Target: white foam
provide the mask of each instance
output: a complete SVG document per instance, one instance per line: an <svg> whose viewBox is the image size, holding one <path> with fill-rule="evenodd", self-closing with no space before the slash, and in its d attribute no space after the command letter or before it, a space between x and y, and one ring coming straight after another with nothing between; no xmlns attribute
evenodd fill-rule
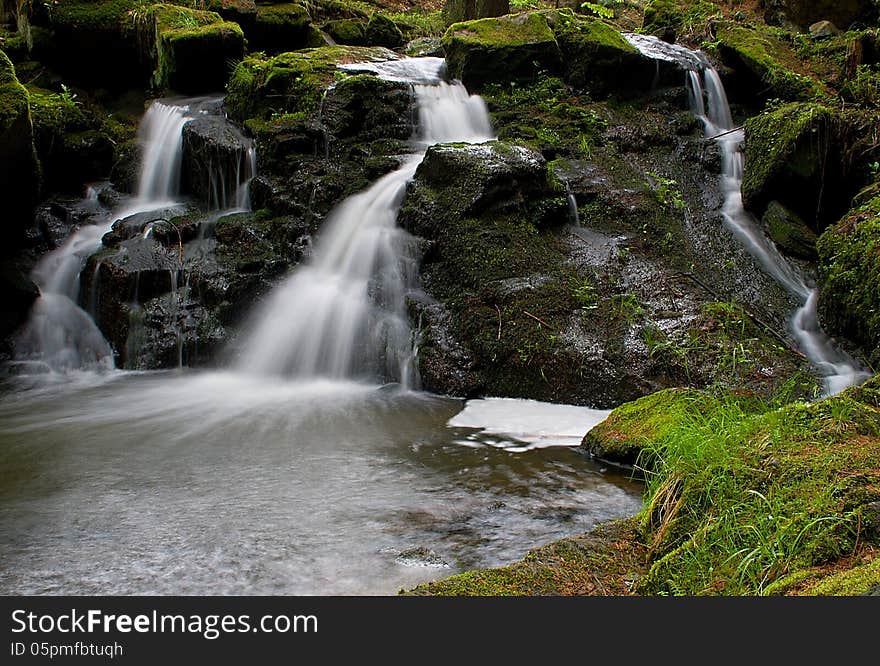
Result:
<svg viewBox="0 0 880 666"><path fill-rule="evenodd" d="M522 452L538 448L558 446L569 447L578 446L586 433L607 418L611 410L599 410L580 406L548 403L532 400L505 398L488 398L468 401L462 411L448 421L447 426L455 428L475 428L481 430L460 443L467 446L492 446L514 452ZM487 440L484 435L491 435L502 440Z"/></svg>

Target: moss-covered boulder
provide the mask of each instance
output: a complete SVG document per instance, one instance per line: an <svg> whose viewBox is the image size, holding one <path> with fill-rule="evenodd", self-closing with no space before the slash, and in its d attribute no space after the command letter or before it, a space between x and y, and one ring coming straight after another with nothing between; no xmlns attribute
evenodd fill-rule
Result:
<svg viewBox="0 0 880 666"><path fill-rule="evenodd" d="M272 53L291 51L306 47L309 39L311 24L311 18L305 6L295 3L257 5L254 19L246 30L249 51L264 51Z"/></svg>
<svg viewBox="0 0 880 666"><path fill-rule="evenodd" d="M386 49L343 46L329 46L279 54L271 58L258 54L248 57L236 66L227 88L226 106L232 116L240 120L251 118L269 119L272 115L287 114L308 118L318 112L324 90L341 74L337 65L348 63L382 61L397 58L396 54Z"/></svg>
<svg viewBox="0 0 880 666"><path fill-rule="evenodd" d="M820 231L829 223L840 218L859 184L854 178L849 177L849 170L841 153L844 146L843 121L836 111L823 105L807 103L792 103L748 119L746 124L745 170L742 191L745 206L758 215L763 215L771 201L778 201L802 218L813 230Z"/></svg>
<svg viewBox="0 0 880 666"><path fill-rule="evenodd" d="M167 88L186 93L203 93L223 90L229 76L231 64L240 61L244 55L244 33L239 25L222 19L219 15L213 12L195 10L171 5L155 5L148 12L154 23L156 67L153 74L153 84L159 88Z"/></svg>
<svg viewBox="0 0 880 666"><path fill-rule="evenodd" d="M376 12L370 18L365 29L365 38L368 45L375 46L382 46L390 48L396 48L402 46L406 41L402 32L392 19L382 13Z"/></svg>
<svg viewBox="0 0 880 666"><path fill-rule="evenodd" d="M716 29L716 47L723 61L745 79L738 82L738 87L746 90L752 97L777 98L789 101L801 101L811 99L824 91L824 86L809 75L802 61L778 32L771 28L748 26L736 23L720 23Z"/></svg>
<svg viewBox="0 0 880 666"><path fill-rule="evenodd" d="M624 39L618 29L600 20L579 17L567 10L556 13L548 13L547 17L561 50L564 61L565 80L571 85L597 95L602 95L612 92L633 91L641 94L649 90L657 69L656 63L645 58L628 42Z"/></svg>
<svg viewBox="0 0 880 666"><path fill-rule="evenodd" d="M771 238L782 251L793 256L813 261L817 258L816 245L818 238L815 232L795 213L777 201L772 201L768 206L762 219L764 226Z"/></svg>
<svg viewBox="0 0 880 666"><path fill-rule="evenodd" d="M33 130L27 89L16 78L14 66L5 54L0 53L0 157L0 198L4 203L3 221L0 225L1 255L11 254L19 247L24 231L32 223L32 213L40 190L40 171L33 144Z"/></svg>
<svg viewBox="0 0 880 666"><path fill-rule="evenodd" d="M105 177L110 173L114 155L113 139L102 130L101 121L74 92L65 89L60 93L34 86L28 86L31 114L34 130L34 142L42 168L44 189L48 191L65 191L80 192L83 183Z"/></svg>
<svg viewBox="0 0 880 666"><path fill-rule="evenodd" d="M819 239L818 247L821 288L820 306L824 321L830 332L843 335L863 346L875 368L880 362L880 195L852 211L837 224L827 229Z"/></svg>
<svg viewBox="0 0 880 666"><path fill-rule="evenodd" d="M561 72L562 68L562 56L556 38L545 17L539 13L524 13L496 18L488 18L468 22L453 24L442 37L450 74L455 78L461 79L468 88L476 90L485 85L491 83L531 79L541 74Z"/></svg>
<svg viewBox="0 0 880 666"><path fill-rule="evenodd" d="M880 379L876 379L826 400L764 403L750 396L728 393L664 392L618 408L595 430L593 446L603 446L605 451L642 449L639 460L648 470L644 507L636 519L604 525L592 533L533 550L523 561L503 568L470 572L415 588L414 594L615 594L670 595L867 594L880 587L878 509L880 498ZM611 536L610 548L600 545Z"/></svg>
<svg viewBox="0 0 880 666"><path fill-rule="evenodd" d="M321 29L337 44L341 45L362 46L367 46L366 31L366 21L362 19L353 18L349 19L338 19L330 21L324 24Z"/></svg>
<svg viewBox="0 0 880 666"><path fill-rule="evenodd" d="M60 0L45 4L49 24L54 34L54 48L44 56L49 64L64 75L66 79L85 85L95 85L113 89L120 89L146 80L153 65L145 51L149 49L149 41L138 40L138 31L146 17L145 7L136 0Z"/></svg>

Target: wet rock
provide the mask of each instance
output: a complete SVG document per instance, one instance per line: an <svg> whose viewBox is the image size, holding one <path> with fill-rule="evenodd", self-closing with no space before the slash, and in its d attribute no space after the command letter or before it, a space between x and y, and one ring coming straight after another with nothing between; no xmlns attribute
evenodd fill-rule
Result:
<svg viewBox="0 0 880 666"><path fill-rule="evenodd" d="M381 139L408 139L412 133L409 112L412 102L409 86L403 83L387 81L372 75L365 74L352 76L342 80L328 92L323 107L322 121L324 130L335 140L348 139L358 142L366 142Z"/></svg>
<svg viewBox="0 0 880 666"><path fill-rule="evenodd" d="M222 116L203 115L185 123L183 130L182 178L184 190L195 195L213 209L224 209L234 207L239 186L250 177L251 166L248 153L252 143Z"/></svg>
<svg viewBox="0 0 880 666"><path fill-rule="evenodd" d="M406 55L412 57L445 57L441 39L429 37L421 37L413 40L407 43L404 48Z"/></svg>
<svg viewBox="0 0 880 666"><path fill-rule="evenodd" d="M31 281L23 267L18 262L0 261L0 289L4 295L0 309L0 341L5 339L25 322L29 311L35 300L39 297L40 293L36 285ZM5 351L0 347L0 353Z"/></svg>
<svg viewBox="0 0 880 666"><path fill-rule="evenodd" d="M402 551L398 554L396 559L398 563L407 566L434 567L446 568L450 566L434 551L425 547L417 547Z"/></svg>

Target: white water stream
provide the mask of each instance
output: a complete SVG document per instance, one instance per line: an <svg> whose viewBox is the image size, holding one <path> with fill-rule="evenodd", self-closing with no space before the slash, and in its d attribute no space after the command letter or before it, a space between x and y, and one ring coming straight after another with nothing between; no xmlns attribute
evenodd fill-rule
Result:
<svg viewBox="0 0 880 666"><path fill-rule="evenodd" d="M370 67L389 79L412 82L418 111L418 127L414 140L419 152L404 158L399 169L384 176L364 191L345 200L332 211L322 229L313 257L272 292L257 314L237 365L240 371L262 375L289 375L300 377L356 378L398 382L405 387L417 386L416 351L406 311L406 296L417 284L417 267L412 238L395 223L406 188L431 144L454 141L476 143L493 139L490 117L481 97L469 95L460 82L448 83L440 79L445 61L438 58L422 58L388 62Z"/></svg>
<svg viewBox="0 0 880 666"><path fill-rule="evenodd" d="M781 286L802 304L791 318L791 330L801 350L822 377L825 395L834 395L848 387L865 381L871 375L853 359L834 344L821 328L817 315L818 289L807 284L801 275L782 255L762 231L753 217L744 207L741 193L744 169L742 146L744 132L735 126L721 77L703 54L644 35L627 35L627 39L644 54L655 59L677 62L684 68L692 111L703 123L705 137L718 141L723 153L721 185L723 196L722 214L725 225L760 264Z"/></svg>

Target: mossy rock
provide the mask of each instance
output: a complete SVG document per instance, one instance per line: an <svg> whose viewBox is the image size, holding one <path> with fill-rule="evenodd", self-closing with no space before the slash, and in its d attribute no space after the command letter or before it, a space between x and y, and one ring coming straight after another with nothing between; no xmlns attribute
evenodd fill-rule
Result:
<svg viewBox="0 0 880 666"><path fill-rule="evenodd" d="M705 0L650 0L645 5L642 24L640 32L653 35L673 44L676 40L686 42L695 42L707 36L705 32L714 18L719 18L721 14L718 4Z"/></svg>
<svg viewBox="0 0 880 666"><path fill-rule="evenodd" d="M768 98L777 98L788 101L802 101L809 100L825 92L823 85L804 72L804 66L791 47L778 32L766 27L753 27L732 23L721 23L716 29L717 49L725 63L735 70L748 72L753 79L751 94Z"/></svg>
<svg viewBox="0 0 880 666"><path fill-rule="evenodd" d="M672 428L678 425L682 415L700 407L700 402L706 400L705 395L698 391L686 389L666 389L625 404L615 409L606 420L596 426L584 436L581 445L590 455L603 461L630 466L635 466L645 445L662 437Z"/></svg>
<svg viewBox="0 0 880 666"><path fill-rule="evenodd" d="M366 31L366 22L361 19L337 19L324 24L321 29L336 43L342 45L363 46L367 46Z"/></svg>
<svg viewBox="0 0 880 666"><path fill-rule="evenodd" d="M153 83L157 88L174 90L186 93L203 93L223 90L229 76L230 64L240 61L244 55L244 33L238 24L223 20L219 15L213 12L195 10L171 5L155 5L149 11L150 18L154 21L156 68L153 74Z"/></svg>
<svg viewBox="0 0 880 666"><path fill-rule="evenodd" d="M0 26L0 50L14 63L18 63L27 59L29 55L29 50L26 38L15 31L7 30Z"/></svg>
<svg viewBox="0 0 880 666"><path fill-rule="evenodd" d="M79 100L77 94L70 91L59 93L34 86L28 86L35 147L42 166L44 189L51 191L57 190L79 192L85 182L107 177L112 166L114 151L113 140L102 128L102 122L85 102Z"/></svg>
<svg viewBox="0 0 880 666"><path fill-rule="evenodd" d="M540 75L562 72L562 56L556 38L545 17L540 13L527 13L453 24L444 35L442 42L447 58L447 63L451 76L462 80L469 89L477 89L489 83L528 80Z"/></svg>
<svg viewBox="0 0 880 666"><path fill-rule="evenodd" d="M200 8L218 13L224 19L238 23L246 32L252 26L257 14L257 6L254 0L207 0Z"/></svg>
<svg viewBox="0 0 880 666"><path fill-rule="evenodd" d="M790 255L812 261L817 259L816 245L818 238L815 232L795 213L777 201L772 201L765 212L762 221L771 238L782 251Z"/></svg>
<svg viewBox="0 0 880 666"><path fill-rule="evenodd" d="M272 53L291 51L306 47L309 39L311 24L311 17L304 6L296 3L283 3L285 4L257 5L255 17L251 25L246 30L248 41L248 46L251 51L264 51Z"/></svg>
<svg viewBox="0 0 880 666"><path fill-rule="evenodd" d="M317 115L324 90L341 74L338 65L348 63L382 61L397 58L395 54L387 49L346 46L328 46L281 54L271 57L260 54L250 56L237 65L228 84L225 104L232 117L243 121L250 118L267 120L274 115L287 114L307 118Z"/></svg>
<svg viewBox="0 0 880 666"><path fill-rule="evenodd" d="M71 81L85 85L117 89L146 82L151 68L149 55L150 41L140 41L137 36L138 23L136 18L145 8L136 0L59 0L55 3L47 4L48 22L54 33L54 48L42 55L51 66Z"/></svg>
<svg viewBox="0 0 880 666"><path fill-rule="evenodd" d="M33 145L33 130L27 89L18 82L13 64L5 54L0 51L0 156L0 193L5 207L0 234L3 244L2 254L13 253L20 245L24 231L32 222L32 214L40 189L40 169Z"/></svg>
<svg viewBox="0 0 880 666"><path fill-rule="evenodd" d="M807 103L793 103L751 118L746 121L745 169L742 189L744 205L758 215L762 215L771 201L777 200L793 211L815 229L820 229L819 214L823 203L820 197L833 197L841 169L835 167L834 153L839 148L835 145L837 116L835 111L823 105ZM827 224L827 214L821 217Z"/></svg>
<svg viewBox="0 0 880 666"><path fill-rule="evenodd" d="M820 306L824 322L831 333L843 335L863 346L873 364L880 364L880 195L853 210L837 224L827 229L819 239L818 247L821 288Z"/></svg>
<svg viewBox="0 0 880 666"><path fill-rule="evenodd" d="M600 20L578 17L566 9L547 16L562 53L565 66L565 79L570 85L597 95L602 95L612 92L636 92L641 94L650 87L656 72L656 63L644 57L627 41L616 28Z"/></svg>
<svg viewBox="0 0 880 666"><path fill-rule="evenodd" d="M365 37L367 45L376 46L381 46L389 48L396 48L402 46L406 41L402 32L392 19L383 14L376 12L370 18L365 29Z"/></svg>

